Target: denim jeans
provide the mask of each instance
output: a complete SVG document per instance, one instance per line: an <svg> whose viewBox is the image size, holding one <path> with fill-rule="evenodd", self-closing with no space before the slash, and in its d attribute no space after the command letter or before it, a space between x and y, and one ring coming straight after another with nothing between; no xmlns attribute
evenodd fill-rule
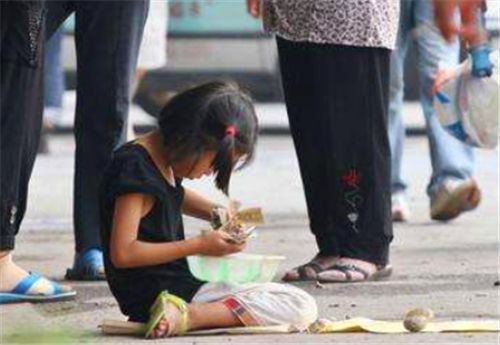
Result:
<svg viewBox="0 0 500 345"><path fill-rule="evenodd" d="M432 167L432 176L427 190L429 195L448 177L464 179L472 175L474 168L474 155L471 148L455 139L444 130L437 119L430 90L437 72L441 67L455 67L459 62L459 44L458 39L450 44L445 42L438 32L434 25L432 0L401 0L401 14L397 48L392 54L391 65L391 77L389 119L389 134L392 156L391 181L393 193L406 190L407 185L402 176L402 164L405 130L402 118L404 79L403 73L404 63L409 41L413 38L418 49L419 59L417 66L421 84L421 103L426 123L426 129L429 141Z"/></svg>

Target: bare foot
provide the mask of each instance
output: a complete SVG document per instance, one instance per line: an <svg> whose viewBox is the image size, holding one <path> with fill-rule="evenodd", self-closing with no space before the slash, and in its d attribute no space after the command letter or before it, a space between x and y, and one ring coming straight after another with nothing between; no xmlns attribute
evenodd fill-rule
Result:
<svg viewBox="0 0 500 345"><path fill-rule="evenodd" d="M0 257L0 292L9 292L15 289L19 282L28 276L30 273L13 262L11 251L7 252L1 252ZM35 283L28 291L27 294L45 295L53 293L53 286L49 280L42 278ZM73 290L68 286L62 286L62 292L68 292Z"/></svg>
<svg viewBox="0 0 500 345"><path fill-rule="evenodd" d="M153 340L155 338L160 338L165 337L168 333L169 327L169 323L167 319L165 318L163 318L158 324L154 330L152 336Z"/></svg>

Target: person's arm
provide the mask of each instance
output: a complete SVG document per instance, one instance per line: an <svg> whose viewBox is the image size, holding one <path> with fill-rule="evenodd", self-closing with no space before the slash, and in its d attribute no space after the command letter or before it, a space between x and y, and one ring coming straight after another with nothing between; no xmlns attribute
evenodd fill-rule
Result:
<svg viewBox="0 0 500 345"><path fill-rule="evenodd" d="M208 221L212 221L212 213L215 207L219 207L223 208L223 206L214 202L201 194L191 189L185 188L184 192L183 213L189 216Z"/></svg>
<svg viewBox="0 0 500 345"><path fill-rule="evenodd" d="M209 232L195 238L181 241L162 243L150 243L141 241L137 239L139 224L141 219L145 213L145 209L150 208L147 196L143 194L127 194L117 198L114 211L110 248L110 257L113 264L119 268L126 268L148 266L171 262L192 255L201 254L215 256L221 256L239 252L244 249L244 245L237 245L228 243L221 232L215 231Z"/></svg>
<svg viewBox="0 0 500 345"><path fill-rule="evenodd" d="M478 12L486 9L486 4L485 0L434 0L435 23L438 28L445 39L449 41L458 35L467 42L474 42L482 34L478 24ZM460 24L458 27L455 18L455 12L458 8L461 18Z"/></svg>
<svg viewBox="0 0 500 345"><path fill-rule="evenodd" d="M247 0L247 10L250 15L255 18L260 18L262 14L262 0Z"/></svg>

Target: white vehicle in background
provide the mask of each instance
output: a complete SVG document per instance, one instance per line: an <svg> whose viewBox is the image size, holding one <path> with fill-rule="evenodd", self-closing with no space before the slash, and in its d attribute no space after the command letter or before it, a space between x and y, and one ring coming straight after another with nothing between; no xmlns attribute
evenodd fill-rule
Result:
<svg viewBox="0 0 500 345"><path fill-rule="evenodd" d="M262 23L247 14L244 0L229 1L217 0L168 0L170 14L168 32L168 64L163 68L148 72L138 90L135 101L150 114L156 115L161 105L174 93L190 85L217 78L230 78L247 87L252 93L258 102L269 103L281 102L283 98L280 84L277 53L274 38L262 32ZM500 8L500 0L487 0L486 27L490 32L493 49L499 50ZM419 83L415 67L415 52L410 49L409 56L406 62L406 86L405 95L408 100L417 100L419 96ZM74 76L75 62L73 47L65 47L66 67L69 72L69 86L74 87L75 80ZM72 33L72 25L70 21L67 31Z"/></svg>

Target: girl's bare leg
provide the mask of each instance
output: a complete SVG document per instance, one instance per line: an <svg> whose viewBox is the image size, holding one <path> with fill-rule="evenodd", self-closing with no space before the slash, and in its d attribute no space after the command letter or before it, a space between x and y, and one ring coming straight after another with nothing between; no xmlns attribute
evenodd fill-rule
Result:
<svg viewBox="0 0 500 345"><path fill-rule="evenodd" d="M243 325L239 318L221 302L213 302L215 303L194 304L190 304L188 309L189 311L189 329L194 330L214 328L221 328L242 326Z"/></svg>

